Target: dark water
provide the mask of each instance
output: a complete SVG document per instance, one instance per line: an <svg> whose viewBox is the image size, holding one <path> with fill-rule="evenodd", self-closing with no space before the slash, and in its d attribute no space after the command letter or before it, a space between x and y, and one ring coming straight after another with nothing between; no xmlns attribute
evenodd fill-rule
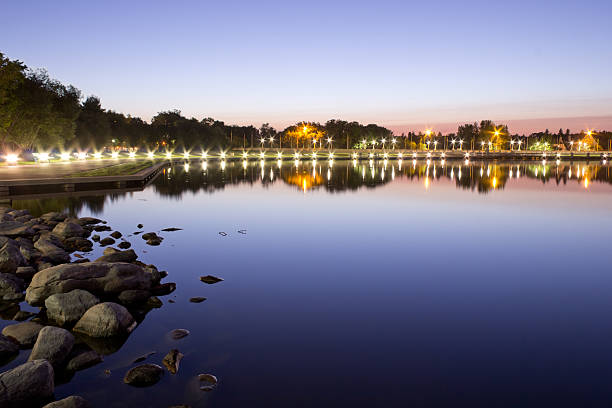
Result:
<svg viewBox="0 0 612 408"><path fill-rule="evenodd" d="M201 407L294 406L348 406L588 407L610 406L612 399L612 285L610 238L612 223L612 177L608 164L539 162L501 163L407 162L344 162L292 163L260 162L210 163L205 168L199 163L173 165L142 192L88 197L13 201L13 206L37 213L60 210L107 219L112 227L129 235L142 222L148 232L176 226L185 230L165 234L161 247L148 247L140 237L129 237L142 260L169 271L168 281L177 282L177 291L163 298L164 307L151 311L123 346L101 364L77 373L71 381L56 388L56 396L83 395L97 407L164 407L182 402ZM178 375L167 374L156 386L140 389L123 385L122 378L134 359L149 351L158 351L148 362L158 363L172 347L185 354ZM200 373L214 373L220 380L218 388L209 394L199 391L193 377ZM188 328L192 335L176 342L165 335L175 328ZM200 283L199 275L218 275L226 280L213 286ZM7 368L25 361L29 352L24 350ZM189 303L191 296L208 297L204 304Z"/></svg>

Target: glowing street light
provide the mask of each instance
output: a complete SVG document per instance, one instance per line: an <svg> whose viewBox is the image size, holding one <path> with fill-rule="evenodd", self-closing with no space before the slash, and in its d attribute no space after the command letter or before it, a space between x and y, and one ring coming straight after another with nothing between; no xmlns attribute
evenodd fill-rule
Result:
<svg viewBox="0 0 612 408"><path fill-rule="evenodd" d="M172 153L169 151L167 151L165 155L166 159L171 159L172 157Z"/></svg>
<svg viewBox="0 0 612 408"><path fill-rule="evenodd" d="M484 146L485 142L483 141L481 141L481 149L484 150Z"/></svg>
<svg viewBox="0 0 612 408"><path fill-rule="evenodd" d="M70 154L66 152L64 152L60 154L60 159L63 161L69 161L70 159Z"/></svg>
<svg viewBox="0 0 612 408"><path fill-rule="evenodd" d="M327 142L329 147L331 147L332 146L333 138L329 137L328 139L327 137Z"/></svg>
<svg viewBox="0 0 612 408"><path fill-rule="evenodd" d="M455 147L456 139L452 139L451 142L451 144L454 151Z"/></svg>
<svg viewBox="0 0 612 408"><path fill-rule="evenodd" d="M273 147L273 143L275 139L274 138L272 135L269 139L270 147Z"/></svg>
<svg viewBox="0 0 612 408"><path fill-rule="evenodd" d="M436 140L433 141L434 145L434 150L437 150L437 147L438 141Z"/></svg>
<svg viewBox="0 0 612 408"><path fill-rule="evenodd" d="M427 143L427 150L429 150L430 146L430 142L432 141L428 140L427 139L426 145Z"/></svg>
<svg viewBox="0 0 612 408"><path fill-rule="evenodd" d="M95 152L93 155L94 159L99 160L102 158L102 153L100 152Z"/></svg>
<svg viewBox="0 0 612 408"><path fill-rule="evenodd" d="M520 152L521 143L522 145L522 141L520 138L517 143L518 145L518 149Z"/></svg>
<svg viewBox="0 0 612 408"><path fill-rule="evenodd" d="M460 150L462 150L462 145L464 142L464 141L462 138L459 142L460 146Z"/></svg>
<svg viewBox="0 0 612 408"><path fill-rule="evenodd" d="M202 151L202 155L201 153L203 159L206 160L207 158L207 153L206 151Z"/></svg>
<svg viewBox="0 0 612 408"><path fill-rule="evenodd" d="M43 152L45 153L39 153L38 156L38 160L41 161L47 161L47 163L50 159L50 157L49 153Z"/></svg>
<svg viewBox="0 0 612 408"><path fill-rule="evenodd" d="M116 151L113 151L111 155L111 156L113 159L117 159L119 155L120 154Z"/></svg>
<svg viewBox="0 0 612 408"><path fill-rule="evenodd" d="M190 152L184 152L183 157L185 159L189 159L190 154L188 153Z"/></svg>
<svg viewBox="0 0 612 408"><path fill-rule="evenodd" d="M80 160L85 160L87 157L87 153L85 152L78 152L77 154L77 158Z"/></svg>
<svg viewBox="0 0 612 408"><path fill-rule="evenodd" d="M395 149L395 146L397 142L396 138L392 138L391 142L393 146L393 149Z"/></svg>
<svg viewBox="0 0 612 408"><path fill-rule="evenodd" d="M225 159L226 157L226 152L222 151L221 150L220 155L221 159Z"/></svg>
<svg viewBox="0 0 612 408"><path fill-rule="evenodd" d="M147 155L148 159L152 159L154 158L154 154L151 150Z"/></svg>
<svg viewBox="0 0 612 408"><path fill-rule="evenodd" d="M381 142L383 149L385 148L386 139L384 137L383 139L382 137Z"/></svg>
<svg viewBox="0 0 612 408"><path fill-rule="evenodd" d="M19 158L17 154L7 154L5 157L6 162L10 164L15 164L18 162Z"/></svg>
<svg viewBox="0 0 612 408"><path fill-rule="evenodd" d="M513 150L513 147L515 142L512 138L512 140L510 140L511 150Z"/></svg>
<svg viewBox="0 0 612 408"><path fill-rule="evenodd" d="M248 155L247 152L243 152L242 155L243 159L247 159Z"/></svg>
<svg viewBox="0 0 612 408"><path fill-rule="evenodd" d="M129 157L130 159L134 159L135 157L135 153L134 151L130 151L129 153Z"/></svg>

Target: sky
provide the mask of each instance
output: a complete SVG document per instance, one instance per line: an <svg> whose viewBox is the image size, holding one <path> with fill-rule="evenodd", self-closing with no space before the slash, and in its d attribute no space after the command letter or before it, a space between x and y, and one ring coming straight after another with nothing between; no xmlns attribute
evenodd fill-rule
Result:
<svg viewBox="0 0 612 408"><path fill-rule="evenodd" d="M433 127L443 132L456 130L457 124L485 119L508 122L511 131L522 133L545 129L612 129L612 0L565 1L561 0L471 1L432 0L428 1L213 1L4 1L0 29L0 52L33 68L46 68L51 76L101 98L103 107L149 120L159 111L178 109L187 117L212 117L233 124L256 124L268 122L279 129L301 120L324 122L333 118L385 125L397 132Z"/></svg>

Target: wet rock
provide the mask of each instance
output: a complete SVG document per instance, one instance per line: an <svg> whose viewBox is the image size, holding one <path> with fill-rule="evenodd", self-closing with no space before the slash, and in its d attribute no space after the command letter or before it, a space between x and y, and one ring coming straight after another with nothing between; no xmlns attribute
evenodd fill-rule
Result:
<svg viewBox="0 0 612 408"><path fill-rule="evenodd" d="M144 240L148 240L152 238L156 238L158 237L156 233L154 232L150 232L142 234L142 239Z"/></svg>
<svg viewBox="0 0 612 408"><path fill-rule="evenodd" d="M206 298L204 297L193 297L189 299L190 302L195 303L200 303L206 300Z"/></svg>
<svg viewBox="0 0 612 408"><path fill-rule="evenodd" d="M21 253L19 245L15 241L11 240L7 240L0 250L0 273L8 273L12 274L16 272L17 267L26 265L26 261L22 253Z"/></svg>
<svg viewBox="0 0 612 408"><path fill-rule="evenodd" d="M118 231L115 231L111 233L110 236L116 239L118 239L122 237L122 233Z"/></svg>
<svg viewBox="0 0 612 408"><path fill-rule="evenodd" d="M23 299L23 291L25 287L23 280L15 275L4 273L0 273L0 300L8 301L19 300Z"/></svg>
<svg viewBox="0 0 612 408"><path fill-rule="evenodd" d="M174 329L169 333L171 338L175 340L181 339L189 335L190 333L188 330L184 329Z"/></svg>
<svg viewBox="0 0 612 408"><path fill-rule="evenodd" d="M64 221L59 223L53 228L52 233L60 237L61 239L65 239L75 237L84 237L88 234L85 231L82 226L75 222L68 221Z"/></svg>
<svg viewBox="0 0 612 408"><path fill-rule="evenodd" d="M38 260L36 263L37 270L40 271L44 269L47 269L52 267L55 266L54 264L50 262Z"/></svg>
<svg viewBox="0 0 612 408"><path fill-rule="evenodd" d="M144 364L133 368L129 370L126 374L124 378L124 383L134 386L138 386L140 387L154 385L162 378L163 374L163 370L160 366L153 364Z"/></svg>
<svg viewBox="0 0 612 408"><path fill-rule="evenodd" d="M42 408L90 408L91 406L89 402L83 398L79 396L72 396L47 404Z"/></svg>
<svg viewBox="0 0 612 408"><path fill-rule="evenodd" d="M112 230L109 226L105 225L98 225L100 226L95 226L93 230L97 232L111 231Z"/></svg>
<svg viewBox="0 0 612 408"><path fill-rule="evenodd" d="M74 251L89 252L93 249L93 242L85 238L77 237L66 238L63 242L64 247L67 251L74 252Z"/></svg>
<svg viewBox="0 0 612 408"><path fill-rule="evenodd" d="M96 234L92 235L91 239L95 242L99 242L100 240L100 235Z"/></svg>
<svg viewBox="0 0 612 408"><path fill-rule="evenodd" d="M76 220L76 221L79 225L83 226L88 225L93 225L98 224L102 222L100 219L92 217L82 217Z"/></svg>
<svg viewBox="0 0 612 408"><path fill-rule="evenodd" d="M176 349L173 349L163 358L162 363L171 374L175 374L178 372L180 361L185 356Z"/></svg>
<svg viewBox="0 0 612 408"><path fill-rule="evenodd" d="M41 252L34 248L33 242L29 242L29 246L28 244L20 244L20 251L26 262L30 264L34 262L39 259L42 255Z"/></svg>
<svg viewBox="0 0 612 408"><path fill-rule="evenodd" d="M137 228L142 229L143 228L143 224L139 224L138 223Z"/></svg>
<svg viewBox="0 0 612 408"><path fill-rule="evenodd" d="M181 404L179 405L173 405L167 408L191 408L191 406L186 404Z"/></svg>
<svg viewBox="0 0 612 408"><path fill-rule="evenodd" d="M72 262L73 263L83 263L92 262L87 258L80 258L82 259L78 259Z"/></svg>
<svg viewBox="0 0 612 408"><path fill-rule="evenodd" d="M131 247L131 243L127 241L123 241L118 244L118 247L122 249L127 249Z"/></svg>
<svg viewBox="0 0 612 408"><path fill-rule="evenodd" d="M17 301L5 302L7 301L0 301L0 319L9 320L11 320L13 316L17 313L18 313L20 309L19 305Z"/></svg>
<svg viewBox="0 0 612 408"><path fill-rule="evenodd" d="M51 221L56 222L60 222L64 221L67 217L67 215L62 213L56 212L51 212L43 214L40 218L47 222Z"/></svg>
<svg viewBox="0 0 612 408"><path fill-rule="evenodd" d="M33 267L29 266L25 266L21 267L18 267L16 270L15 275L25 281L30 281L36 272L36 271Z"/></svg>
<svg viewBox="0 0 612 408"><path fill-rule="evenodd" d="M210 275L206 275L208 276L204 276L200 277L200 280L205 283L210 284L218 283L219 282L223 281L223 279Z"/></svg>
<svg viewBox="0 0 612 408"><path fill-rule="evenodd" d="M90 308L76 324L74 327L74 332L81 333L94 338L119 336L128 334L132 332L136 326L136 322L126 308L118 304L110 302L104 302L96 305Z"/></svg>
<svg viewBox="0 0 612 408"><path fill-rule="evenodd" d="M171 293L176 289L176 283L172 282L167 282L169 283L160 284L152 288L151 287L151 292L155 295L161 296L170 294Z"/></svg>
<svg viewBox="0 0 612 408"><path fill-rule="evenodd" d="M0 224L0 235L10 237L26 236L30 236L34 234L34 232L31 228L24 224L16 221L2 221Z"/></svg>
<svg viewBox="0 0 612 408"><path fill-rule="evenodd" d="M59 265L39 271L33 278L26 291L26 301L32 305L41 306L46 298L56 293L64 293L74 289L84 289L97 296L116 296L123 291L132 289L149 290L151 286L151 274L145 271L141 266L128 263L114 263L91 262L87 263Z"/></svg>
<svg viewBox="0 0 612 408"><path fill-rule="evenodd" d="M64 250L62 242L54 235L48 232L43 232L33 246L40 252L43 257L52 262L58 264L62 263L66 263L70 261L70 255Z"/></svg>
<svg viewBox="0 0 612 408"><path fill-rule="evenodd" d="M52 366L47 360L35 360L23 364L1 374L0 375L0 406L6 408L36 406L40 406L53 397L54 389L54 371Z"/></svg>
<svg viewBox="0 0 612 408"><path fill-rule="evenodd" d="M106 254L95 260L94 262L111 262L109 263L118 262L125 262L129 263L135 261L137 258L137 254L132 249L124 251L115 251L111 253Z"/></svg>
<svg viewBox="0 0 612 408"><path fill-rule="evenodd" d="M143 290L127 290L120 293L118 297L121 304L128 305L135 305L143 303L147 301L151 295L149 291Z"/></svg>
<svg viewBox="0 0 612 408"><path fill-rule="evenodd" d="M162 238L160 237L154 237L156 238L151 238L146 241L146 244L152 246L159 246L162 242Z"/></svg>
<svg viewBox="0 0 612 408"><path fill-rule="evenodd" d="M74 336L66 330L58 327L50 326L46 326L40 330L38 337L30 355L28 361L44 359L50 362L54 367L58 367L65 359L71 351L75 341Z"/></svg>
<svg viewBox="0 0 612 408"><path fill-rule="evenodd" d="M147 300L146 305L147 307L152 308L159 308L163 306L163 302L158 298L156 296L152 296Z"/></svg>
<svg viewBox="0 0 612 408"><path fill-rule="evenodd" d="M36 341L37 337L43 326L37 323L29 321L9 325L3 328L2 335L3 335L16 341L22 349L29 348L33 346Z"/></svg>
<svg viewBox="0 0 612 408"><path fill-rule="evenodd" d="M98 298L85 290L80 289L76 289L66 293L59 293L49 296L44 302L48 319L62 326L69 326L75 324L89 308L101 302Z"/></svg>
<svg viewBox="0 0 612 408"><path fill-rule="evenodd" d="M19 344L10 338L0 334L0 363L4 363L16 356L19 352Z"/></svg>
<svg viewBox="0 0 612 408"><path fill-rule="evenodd" d="M211 391L215 389L218 383L217 377L211 374L202 374L198 375L199 386L200 390L205 391Z"/></svg>
<svg viewBox="0 0 612 408"><path fill-rule="evenodd" d="M113 238L109 237L105 237L99 241L100 245L104 246L109 245L111 245L115 243L115 241Z"/></svg>
<svg viewBox="0 0 612 408"><path fill-rule="evenodd" d="M30 318L31 317L36 315L37 314L32 312L26 311L21 311L17 312L13 318L13 320L18 321L24 321Z"/></svg>
<svg viewBox="0 0 612 408"><path fill-rule="evenodd" d="M154 351L150 352L149 352L144 355L138 357L133 361L133 365L134 364L147 360L146 359L152 355L156 354L156 352Z"/></svg>
<svg viewBox="0 0 612 408"><path fill-rule="evenodd" d="M70 371L77 371L85 369L97 364L103 361L103 356L93 350L89 350L80 353L70 358L65 368Z"/></svg>
<svg viewBox="0 0 612 408"><path fill-rule="evenodd" d="M179 231L183 229L181 228L171 227L169 228L165 228L160 231L168 232L170 232Z"/></svg>

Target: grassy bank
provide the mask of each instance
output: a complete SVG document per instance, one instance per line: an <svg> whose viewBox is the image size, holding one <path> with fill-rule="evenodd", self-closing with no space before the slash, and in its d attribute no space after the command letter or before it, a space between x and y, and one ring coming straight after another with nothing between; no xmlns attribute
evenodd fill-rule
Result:
<svg viewBox="0 0 612 408"><path fill-rule="evenodd" d="M132 175L137 173L154 165L154 161L139 161L108 166L96 169L79 172L68 175L67 177L94 177L113 176Z"/></svg>

